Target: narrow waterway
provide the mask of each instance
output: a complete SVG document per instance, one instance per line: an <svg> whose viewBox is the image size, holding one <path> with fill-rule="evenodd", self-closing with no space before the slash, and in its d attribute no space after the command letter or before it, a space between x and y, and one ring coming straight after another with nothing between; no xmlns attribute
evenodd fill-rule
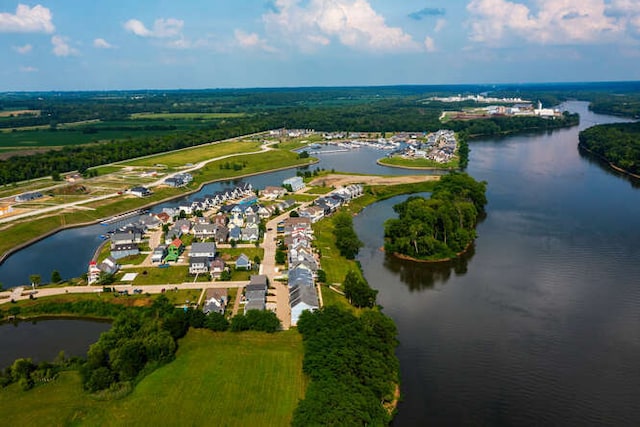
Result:
<svg viewBox="0 0 640 427"><path fill-rule="evenodd" d="M381 253L383 221L393 215L392 208L402 197L369 206L355 220L355 228L366 245L359 257L370 285L379 290L379 301L398 326L400 343L397 353L400 360L403 397L394 426L436 425L532 425L639 425L640 405L636 395L640 387L640 245L640 193L628 179L615 175L578 154L578 129L619 119L589 113L586 103L572 102L565 107L582 115L582 126L547 133L471 142L470 174L489 183L487 217L478 227L479 236L472 251L461 260L447 265L428 265L396 260Z"/></svg>

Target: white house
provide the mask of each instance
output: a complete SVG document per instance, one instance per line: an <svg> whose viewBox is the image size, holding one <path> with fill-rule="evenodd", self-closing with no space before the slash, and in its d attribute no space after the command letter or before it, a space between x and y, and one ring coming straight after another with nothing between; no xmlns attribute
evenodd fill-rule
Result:
<svg viewBox="0 0 640 427"><path fill-rule="evenodd" d="M287 186L287 185L291 186L292 190L294 192L304 188L305 186L304 182L302 177L296 176L284 180L283 182L283 186Z"/></svg>

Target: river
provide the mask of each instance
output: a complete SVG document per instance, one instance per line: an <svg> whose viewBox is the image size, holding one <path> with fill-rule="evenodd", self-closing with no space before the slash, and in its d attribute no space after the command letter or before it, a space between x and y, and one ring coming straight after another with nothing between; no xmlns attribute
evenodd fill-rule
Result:
<svg viewBox="0 0 640 427"><path fill-rule="evenodd" d="M353 221L365 245L359 257L370 285L379 290L379 302L398 325L400 343L397 353L400 360L403 397L393 426L438 425L490 425L494 426L521 425L638 425L640 421L640 368L640 192L624 178L611 173L578 154L578 131L593 124L620 120L588 112L586 103L570 102L566 108L581 113L581 126L537 134L472 142L468 172L477 179L488 181L487 217L478 227L478 237L472 251L456 263L445 265L426 265L392 259L379 250L383 243L382 229L384 220L394 215L391 207L404 196L369 206Z"/></svg>
<svg viewBox="0 0 640 427"><path fill-rule="evenodd" d="M415 264L386 257L381 251L383 221L393 215L392 206L404 198L397 198L369 206L354 220L357 232L366 244L359 257L368 280L379 292L379 301L398 326L400 343L397 353L400 360L403 396L394 426L434 425L639 425L640 403L635 396L640 387L640 265L640 194L630 181L583 157L577 149L578 131L594 124L621 120L591 113L584 102L569 102L563 107L581 114L581 126L542 133L472 141L468 173L488 183L487 217L478 227L478 239L470 252L454 263L442 265ZM82 229L61 232L9 257L0 268L0 279L6 286L22 283L40 267L45 281L54 267L68 277L82 274L97 243L97 230L83 234ZM355 172L399 174L416 172L380 167L372 162L382 154L373 150L363 149L349 153L319 154L321 168ZM282 171L245 179L256 187L278 184L294 171ZM56 257L56 247L83 246L80 256ZM203 192L215 191L229 183L210 184Z"/></svg>

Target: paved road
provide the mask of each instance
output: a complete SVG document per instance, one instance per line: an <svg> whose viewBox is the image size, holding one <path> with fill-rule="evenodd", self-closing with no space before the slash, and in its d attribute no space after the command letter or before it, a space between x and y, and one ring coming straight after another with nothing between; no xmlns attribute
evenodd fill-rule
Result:
<svg viewBox="0 0 640 427"><path fill-rule="evenodd" d="M162 292L162 290L169 290L177 288L181 290L186 289L200 289L217 288L221 289L237 287L235 288L241 288L247 285L249 281L230 281L226 282L207 282L168 284L148 285L144 286L122 285L110 286L118 291L122 291L127 290L131 293L135 289L141 289L146 293L156 294ZM97 293L102 292L103 286L68 286L70 287L50 288L39 288L35 290L35 297L43 297L67 294ZM17 301L29 299L29 297L32 292L31 288L24 288L21 292L17 289L0 292L0 304L9 303L12 298Z"/></svg>
<svg viewBox="0 0 640 427"><path fill-rule="evenodd" d="M0 224L21 219L69 208L78 208L82 205L105 199L123 196L117 192L112 193L99 196L93 196L87 199L73 202L55 205L1 218L0 219ZM147 185L147 187L155 187L163 184L165 179L172 177L180 173L191 172L201 168L212 162L238 156L257 154L272 150L270 146L276 142L263 146L259 151L244 153L231 154L209 159L198 163L193 166L165 176L158 180ZM217 143L236 140L240 138L233 138L228 140L217 142ZM246 135L241 138L246 138Z"/></svg>
<svg viewBox="0 0 640 427"><path fill-rule="evenodd" d="M263 245L264 251L264 258L261 265L262 274L266 275L269 279L269 283L275 288L275 292L277 303L276 313L282 324L283 329L289 329L291 325L291 316L289 304L289 293L288 284L275 281L275 278L281 274L276 270L275 256L277 248L277 223L289 217L289 212L286 212L267 222ZM313 202L307 202L302 204L298 209L306 207Z"/></svg>

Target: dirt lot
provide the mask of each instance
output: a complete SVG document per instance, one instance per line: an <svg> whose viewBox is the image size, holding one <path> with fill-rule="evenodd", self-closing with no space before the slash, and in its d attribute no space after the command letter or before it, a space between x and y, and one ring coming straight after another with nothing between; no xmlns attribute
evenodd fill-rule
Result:
<svg viewBox="0 0 640 427"><path fill-rule="evenodd" d="M439 179L439 176L425 175L407 175L391 177L371 176L334 174L330 174L325 176L317 178L310 182L311 186L340 187L355 183L361 183L367 185L393 185L407 183L415 183L427 181L434 181Z"/></svg>

